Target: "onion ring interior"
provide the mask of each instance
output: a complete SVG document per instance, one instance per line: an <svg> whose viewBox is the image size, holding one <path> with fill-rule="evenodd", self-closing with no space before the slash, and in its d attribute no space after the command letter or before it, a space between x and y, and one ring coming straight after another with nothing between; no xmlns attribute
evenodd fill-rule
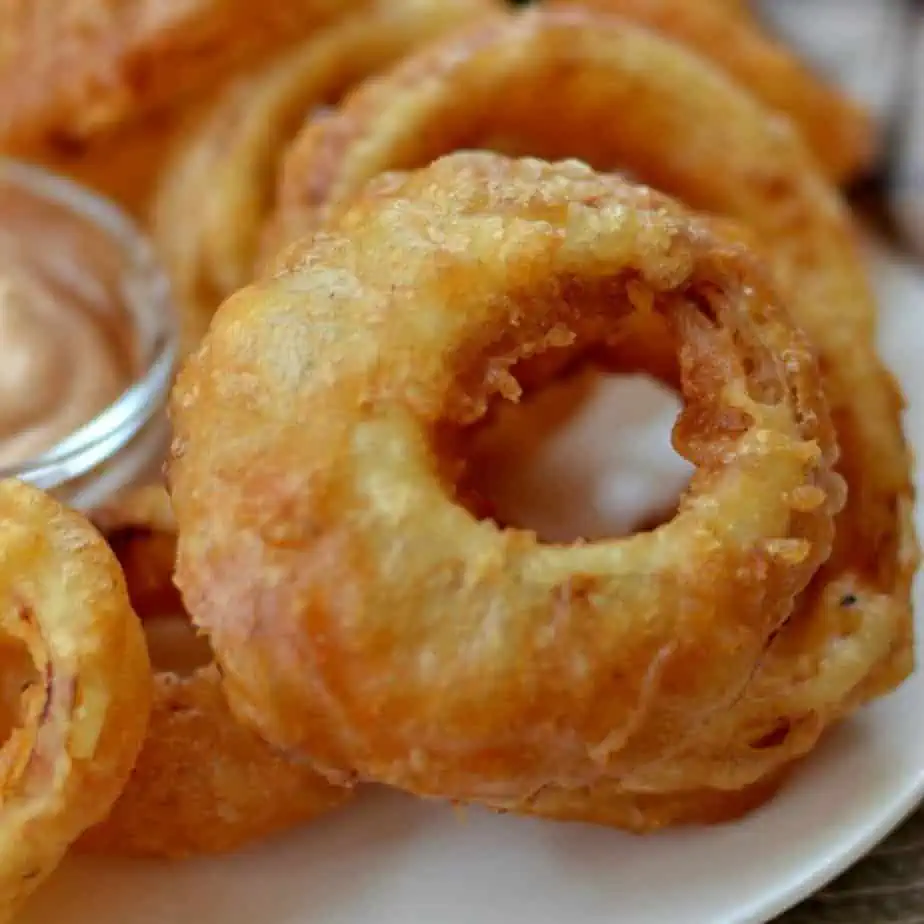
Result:
<svg viewBox="0 0 924 924"><path fill-rule="evenodd" d="M40 677L27 646L21 641L5 636L0 642L0 742L7 741L16 728L21 727L27 707L25 701L32 687L40 683Z"/></svg>
<svg viewBox="0 0 924 924"><path fill-rule="evenodd" d="M689 463L677 454L670 442L671 428L681 409L677 395L647 375L612 375L590 367L564 374L514 405L507 403L498 408L492 419L474 431L466 479L471 491L483 500L495 521L535 532L543 540L556 542L591 541L649 530L672 517L693 470Z"/></svg>

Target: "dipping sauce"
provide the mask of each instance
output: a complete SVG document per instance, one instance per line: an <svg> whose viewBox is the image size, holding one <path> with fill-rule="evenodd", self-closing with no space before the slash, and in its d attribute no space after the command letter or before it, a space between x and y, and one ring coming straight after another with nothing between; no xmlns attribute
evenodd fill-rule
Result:
<svg viewBox="0 0 924 924"><path fill-rule="evenodd" d="M130 321L125 312L124 257L112 239L80 215L58 204L11 185L0 186L0 468L9 468L40 457L116 401L138 374Z"/></svg>

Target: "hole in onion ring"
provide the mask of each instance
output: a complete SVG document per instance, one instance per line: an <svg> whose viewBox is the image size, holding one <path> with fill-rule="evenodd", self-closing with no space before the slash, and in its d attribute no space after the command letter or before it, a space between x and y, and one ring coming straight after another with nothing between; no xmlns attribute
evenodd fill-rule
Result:
<svg viewBox="0 0 924 924"><path fill-rule="evenodd" d="M197 635L186 615L182 612L145 620L144 626L151 662L155 671L172 673L178 676L190 676L197 670L211 663L213 656L207 641L204 637Z"/></svg>
<svg viewBox="0 0 924 924"><path fill-rule="evenodd" d="M4 637L0 643L0 744L6 741L15 730L23 725L25 716L29 711L29 701L32 696L44 696L39 674L26 644L10 637Z"/></svg>
<svg viewBox="0 0 924 924"><path fill-rule="evenodd" d="M179 592L172 581L176 542L175 535L139 527L117 529L107 537L123 569L132 605L143 622L152 666L156 670L186 677L212 662L213 656L207 640L197 635L186 614Z"/></svg>
<svg viewBox="0 0 924 924"><path fill-rule="evenodd" d="M526 396L518 405L503 401L485 424L476 430L467 458L466 487L485 503L493 519L506 526L531 530L543 541L560 543L606 539L646 531L671 518L693 470L671 447L671 431L681 406L675 393L647 375L613 375L588 366L558 379Z"/></svg>

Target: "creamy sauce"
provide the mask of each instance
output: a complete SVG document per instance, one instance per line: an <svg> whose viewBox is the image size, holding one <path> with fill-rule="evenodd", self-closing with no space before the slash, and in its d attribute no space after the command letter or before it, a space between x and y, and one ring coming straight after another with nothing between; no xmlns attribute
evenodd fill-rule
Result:
<svg viewBox="0 0 924 924"><path fill-rule="evenodd" d="M692 466L675 453L669 437L680 407L677 396L645 376L613 376L592 371L549 385L521 405L504 405L490 426L477 437L471 460L478 470L477 489L490 500L495 517L504 524L534 530L541 539L550 542L590 541L627 535L672 516L677 500L692 475Z"/></svg>
<svg viewBox="0 0 924 924"><path fill-rule="evenodd" d="M121 259L116 246L100 229L61 206L0 182L0 468L14 467L42 455L113 403L133 380L133 350L122 297Z"/></svg>

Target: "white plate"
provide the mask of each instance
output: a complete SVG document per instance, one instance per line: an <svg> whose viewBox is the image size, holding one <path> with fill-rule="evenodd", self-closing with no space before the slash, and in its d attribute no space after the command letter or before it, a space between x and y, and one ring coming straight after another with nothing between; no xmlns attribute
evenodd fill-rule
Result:
<svg viewBox="0 0 924 924"><path fill-rule="evenodd" d="M71 860L36 898L24 920L36 924L253 924L516 924L741 924L765 921L819 888L885 836L924 796L924 737L920 730L924 675L918 674L901 691L840 730L774 802L742 823L711 829L685 831L641 839L587 826L559 824L471 811L462 816L441 805L423 804L397 794L372 791L353 806L294 835L229 858L169 864ZM884 316L883 350L901 377L911 401L908 423L912 441L924 448L924 275L880 256Z"/></svg>

